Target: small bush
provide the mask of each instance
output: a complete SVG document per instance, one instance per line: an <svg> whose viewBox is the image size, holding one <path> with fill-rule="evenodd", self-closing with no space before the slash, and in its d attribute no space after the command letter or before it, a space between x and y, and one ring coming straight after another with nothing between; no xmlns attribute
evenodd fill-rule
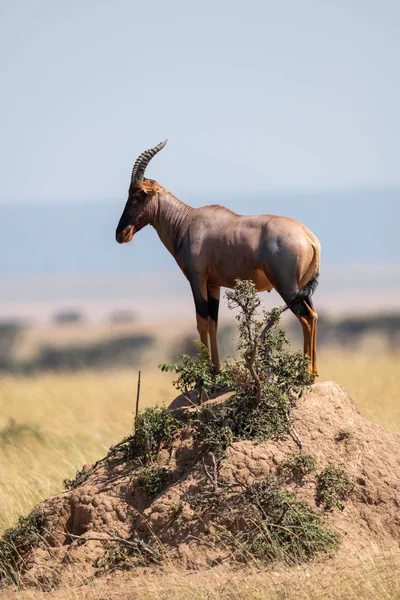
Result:
<svg viewBox="0 0 400 600"><path fill-rule="evenodd" d="M136 484L138 488L143 490L149 496L159 493L163 490L168 479L168 474L167 469L157 465L153 465L148 467L144 467L135 473Z"/></svg>
<svg viewBox="0 0 400 600"><path fill-rule="evenodd" d="M335 437L335 440L339 442L342 441L346 441L352 438L353 436L352 432L344 428L341 428L338 432Z"/></svg>
<svg viewBox="0 0 400 600"><path fill-rule="evenodd" d="M277 389L270 393L269 401L262 401L255 409L251 400L235 395L222 404L200 406L195 416L191 422L196 438L199 442L207 444L209 450L219 457L223 456L226 450L234 441L249 440L263 441L267 439L282 439L291 433L292 425L289 416L290 408L286 397L280 394Z"/></svg>
<svg viewBox="0 0 400 600"><path fill-rule="evenodd" d="M316 488L316 502L317 506L322 505L327 512L337 508L344 511L345 505L344 501L348 496L350 491L351 483L343 468L335 465L330 465L324 469L321 473L317 475Z"/></svg>
<svg viewBox="0 0 400 600"><path fill-rule="evenodd" d="M315 513L307 502L300 502L296 500L295 494L289 492L282 487L278 479L274 477L269 477L259 481L255 481L248 489L246 495L249 502L249 522L253 524L246 548L251 554L271 560L282 559L288 562L305 562L319 553L331 553L337 549L339 538L335 533L326 529L319 516Z"/></svg>
<svg viewBox="0 0 400 600"><path fill-rule="evenodd" d="M198 493L186 499L192 509L199 514L200 519L204 520L205 514L217 527L218 535L228 546L232 547L237 557L247 561L250 555L256 558L269 561L280 560L290 563L300 563L311 559L319 553L332 553L338 548L339 536L325 527L324 523L307 502L297 500L295 493L284 488L280 479L274 475L255 481L249 485L240 482L232 485L222 484L217 491Z"/></svg>
<svg viewBox="0 0 400 600"><path fill-rule="evenodd" d="M234 408L228 403L221 406L214 406L204 405L197 410L196 415L191 422L196 440L202 444L206 444L208 450L212 451L218 458L222 457L227 449L235 439L235 433Z"/></svg>
<svg viewBox="0 0 400 600"><path fill-rule="evenodd" d="M39 545L43 531L43 518L41 514L37 512L33 512L27 517L19 517L17 525L6 530L0 541L0 578L5 578L13 583L17 583L20 563L26 553L35 547Z"/></svg>
<svg viewBox="0 0 400 600"><path fill-rule="evenodd" d="M113 570L117 568L126 568L132 566L146 566L160 562L161 557L157 549L152 548L152 553L151 555L147 552L140 549L140 547L135 548L129 547L123 544L107 543L106 542L104 555L96 559L93 564L94 567L103 570Z"/></svg>
<svg viewBox="0 0 400 600"><path fill-rule="evenodd" d="M187 354L181 354L177 357L180 362L169 364L161 364L160 368L162 372L173 371L177 373L178 377L173 383L177 390L183 393L187 393L192 390L196 391L199 399L202 400L207 393L217 386L226 384L224 373L216 370L211 361L207 350L201 342L197 341L195 343L199 350L196 356L191 356Z"/></svg>
<svg viewBox="0 0 400 600"><path fill-rule="evenodd" d="M67 478L63 480L64 489L66 490L70 490L74 489L86 481L91 473L92 473L92 469L88 469L82 470L84 469L81 470L76 472L75 478Z"/></svg>
<svg viewBox="0 0 400 600"><path fill-rule="evenodd" d="M175 432L183 426L165 407L156 407L145 409L139 413L135 422L135 429L133 434L125 438L118 444L110 448L108 458L116 457L117 456L127 460L131 460L136 459L144 464L153 458L157 457L162 443L171 441Z"/></svg>
<svg viewBox="0 0 400 600"><path fill-rule="evenodd" d="M94 560L93 567L103 570L112 570L118 567L129 565L130 563L137 564L140 566L144 566L147 564L144 560L142 564L139 556L139 562L137 562L138 559L137 552L130 548L122 545L118 545L109 543L105 545L105 551L104 555Z"/></svg>
<svg viewBox="0 0 400 600"><path fill-rule="evenodd" d="M310 455L300 453L289 457L281 462L278 467L278 473L284 480L292 480L299 483L308 475L309 475L316 470L316 459Z"/></svg>
<svg viewBox="0 0 400 600"><path fill-rule="evenodd" d="M241 309L236 316L238 323L239 334L238 349L240 353L239 357L230 362L227 371L232 385L238 394L252 400L254 406L260 404L262 400L274 402L278 389L280 395L286 398L289 405L294 401L294 396L299 397L310 382L310 375L308 371L309 359L304 356L302 352L288 352L290 342L283 331L277 328L282 310L278 308L263 312L262 319L258 313L261 301L254 284L250 281L241 281L237 280L235 288L226 292L229 309Z"/></svg>
<svg viewBox="0 0 400 600"><path fill-rule="evenodd" d="M257 557L269 560L283 560L289 563L295 562L300 563L310 560L320 553L331 554L337 550L339 543L339 536L326 528L319 517L312 509L307 502L299 502L293 501L282 514L282 519L278 522L259 520L256 524L251 539L246 546L246 550Z"/></svg>

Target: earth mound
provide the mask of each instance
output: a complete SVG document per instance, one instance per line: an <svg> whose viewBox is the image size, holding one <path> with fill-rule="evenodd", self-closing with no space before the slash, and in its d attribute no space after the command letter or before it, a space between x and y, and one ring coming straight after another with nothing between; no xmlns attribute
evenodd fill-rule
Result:
<svg viewBox="0 0 400 600"><path fill-rule="evenodd" d="M41 515L41 539L18 560L19 583L48 589L58 585L70 585L78 578L88 580L116 562L116 547L122 553L132 551L140 564L170 560L187 569L196 569L230 560L248 560L250 537L245 535L249 498L258 481L280 482L292 456L299 455L299 439L302 445L301 455L314 458L315 464L304 474L292 473L286 477L285 494L296 494L298 507L308 507L319 517L333 544L338 540L338 552L325 554L325 559L334 561L373 545L398 549L400 537L400 438L361 417L352 399L345 389L331 381L312 385L298 402L292 416L298 439L294 436L257 443L251 440L233 442L218 460L206 447L196 442L189 426L176 431L168 444L161 444L156 460L150 469L116 452L108 458L84 467L69 490L42 503L32 514ZM324 473L344 475L340 492L330 503L324 495ZM185 418L197 408L176 408L176 401L172 410ZM230 394L226 394L208 403L225 403ZM281 508L290 502L280 497Z"/></svg>

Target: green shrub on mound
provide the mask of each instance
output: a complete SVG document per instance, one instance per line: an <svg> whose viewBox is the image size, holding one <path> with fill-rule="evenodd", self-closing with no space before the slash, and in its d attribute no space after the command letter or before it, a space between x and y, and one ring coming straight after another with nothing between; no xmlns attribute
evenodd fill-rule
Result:
<svg viewBox="0 0 400 600"><path fill-rule="evenodd" d="M166 444L172 441L175 432L182 427L182 422L173 416L169 410L164 407L146 408L138 414L135 423L135 428L133 434L125 438L118 444L110 448L107 458L122 457L126 460L135 460L145 464L158 456L162 444Z"/></svg>
<svg viewBox="0 0 400 600"><path fill-rule="evenodd" d="M13 527L6 530L0 541L0 578L4 578L12 583L18 583L18 575L25 556L33 548L37 547L40 543L42 539L43 529L43 519L39 512L34 511L26 517L19 517L17 524Z"/></svg>
<svg viewBox="0 0 400 600"><path fill-rule="evenodd" d="M176 388L184 394L195 390L200 404L187 411L178 411L174 414L161 407L146 409L139 414L135 424L135 432L110 450L109 457L136 461L139 469L136 481L138 487L150 495L161 492L168 481L164 468L157 463L161 446L165 448L171 447L175 436L184 429L192 436L200 451L200 466L204 470L210 485L205 484L202 491L186 496L185 500L196 514L199 520L212 524L209 530L231 548L235 556L243 559L250 555L268 560L280 559L295 563L308 560L319 553L333 553L339 545L339 536L326 527L320 515L306 502L298 499L296 489L288 489L288 484L295 482L298 487L316 470L316 458L301 453L301 442L294 428L291 416L293 409L309 383L308 361L301 352L289 352L290 343L284 332L277 328L281 311L277 309L264 313L260 320L257 313L260 301L252 282L237 282L236 288L227 293L230 308L240 308L237 318L239 331L238 356L227 361L220 371L216 372L205 348L201 346L197 356L181 355L178 363L161 365L162 371L175 371L178 376L175 382ZM276 474L248 485L239 481L234 484L220 480L219 471L227 449L232 443L243 440L263 441L283 439L290 435L299 446L299 452L283 461L276 470ZM209 393L221 388L233 392L223 403L200 402Z"/></svg>
<svg viewBox="0 0 400 600"><path fill-rule="evenodd" d="M297 500L295 493L287 490L277 476L271 476L260 480L256 480L245 489L241 501L241 513L246 525L237 535L244 546L239 548L245 559L247 553L270 560L280 559L289 562L300 562L308 560L318 553L331 553L337 549L339 541L339 537L324 526L320 518L307 502Z"/></svg>
<svg viewBox="0 0 400 600"><path fill-rule="evenodd" d="M344 511L345 505L345 501L350 493L351 483L343 468L335 465L329 465L317 476L316 497L316 502L317 506L322 505L327 512L337 508Z"/></svg>

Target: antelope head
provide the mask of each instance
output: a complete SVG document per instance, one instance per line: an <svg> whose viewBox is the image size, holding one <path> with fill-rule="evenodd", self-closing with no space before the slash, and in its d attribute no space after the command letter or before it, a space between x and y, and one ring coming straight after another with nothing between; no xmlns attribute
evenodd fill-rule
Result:
<svg viewBox="0 0 400 600"><path fill-rule="evenodd" d="M154 181L144 177L145 170L150 161L166 144L167 140L150 149L143 152L136 161L133 167L128 197L125 207L118 224L116 231L116 241L121 244L130 242L134 234L148 224L154 207L154 202L161 187Z"/></svg>

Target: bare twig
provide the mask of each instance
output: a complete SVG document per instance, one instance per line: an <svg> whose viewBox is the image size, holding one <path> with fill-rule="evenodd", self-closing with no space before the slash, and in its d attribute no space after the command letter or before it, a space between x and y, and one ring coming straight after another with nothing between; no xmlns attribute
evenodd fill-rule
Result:
<svg viewBox="0 0 400 600"><path fill-rule="evenodd" d="M217 471L217 467L216 460L214 455L211 451L210 454L213 461L213 473L210 472L205 462L204 457L202 457L202 463L207 477L211 483L212 484L214 493L218 493L218 486Z"/></svg>
<svg viewBox="0 0 400 600"><path fill-rule="evenodd" d="M210 452L211 457L213 465L213 475L215 483L215 491L218 491L218 467L217 462L215 456L213 452Z"/></svg>
<svg viewBox="0 0 400 600"><path fill-rule="evenodd" d="M256 407L260 404L261 400L262 390L261 382L258 374L254 367L254 363L257 351L258 341L254 339L253 334L251 337L252 351L251 355L246 357L247 366L255 382L256 386L256 395L254 403L254 407Z"/></svg>
<svg viewBox="0 0 400 600"><path fill-rule="evenodd" d="M241 307L244 313L246 326L251 349L251 355L250 353L246 356L246 360L248 368L253 378L256 385L256 395L254 403L254 407L256 407L260 404L261 400L262 390L261 382L258 373L254 367L254 363L257 351L259 339L259 335L255 338L251 319L251 315L245 306L241 305Z"/></svg>
<svg viewBox="0 0 400 600"><path fill-rule="evenodd" d="M234 479L236 483L236 484L242 491L246 490L248 491L249 490L251 486L245 481L240 478L234 470L232 473L233 480Z"/></svg>
<svg viewBox="0 0 400 600"><path fill-rule="evenodd" d="M135 423L137 418L139 409L140 390L141 384L141 372L139 369L138 373L137 392L136 402L135 419Z"/></svg>
<svg viewBox="0 0 400 600"><path fill-rule="evenodd" d="M190 399L188 395L184 394L182 394L186 401L187 400L191 406L196 408L197 410L198 405L199 404L197 404Z"/></svg>
<svg viewBox="0 0 400 600"><path fill-rule="evenodd" d="M247 367L256 385L256 396L253 403L254 407L256 407L261 403L262 389L260 378L254 366L254 363L260 338L260 336L254 334L254 325L251 318L256 314L256 309L259 304L252 306L243 301L239 298L235 298L235 305L241 308L244 318L244 325L247 331L249 343L248 353L246 351L244 358L245 358Z"/></svg>
<svg viewBox="0 0 400 600"><path fill-rule="evenodd" d="M259 335L260 342L263 343L265 340L267 333L275 326L276 322L275 320L270 318L268 320L266 324ZM286 309L284 307L280 307L279 310L279 315L283 313L282 312Z"/></svg>
<svg viewBox="0 0 400 600"><path fill-rule="evenodd" d="M300 438L294 426L291 421L290 416L288 411L286 411L285 414L288 424L289 422L290 430L290 434L299 448L301 451L302 449L302 443Z"/></svg>
<svg viewBox="0 0 400 600"><path fill-rule="evenodd" d="M294 440L298 446L301 451L302 449L302 443L300 438L298 435L296 430L292 424L291 429L291 433Z"/></svg>

